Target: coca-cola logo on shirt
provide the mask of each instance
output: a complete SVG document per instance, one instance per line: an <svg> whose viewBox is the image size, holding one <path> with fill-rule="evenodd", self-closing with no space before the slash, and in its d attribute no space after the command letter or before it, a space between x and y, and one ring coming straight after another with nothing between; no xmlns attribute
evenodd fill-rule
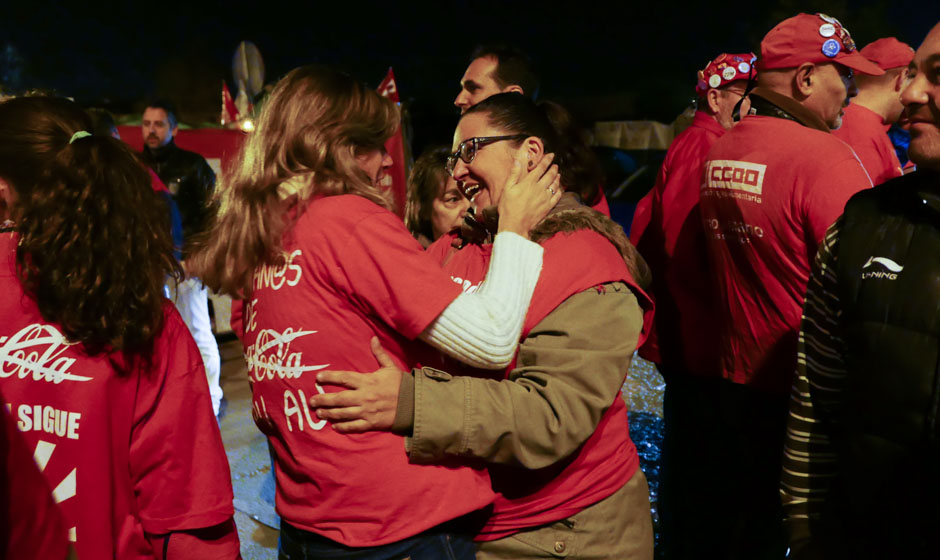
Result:
<svg viewBox="0 0 940 560"><path fill-rule="evenodd" d="M75 344L69 342L64 335L53 326L35 323L27 326L11 336L0 336L0 378L9 378L15 376L21 380L31 376L34 381L44 381L58 384L64 381L88 381L93 378L75 374L68 371L77 359L61 355Z"/></svg>
<svg viewBox="0 0 940 560"><path fill-rule="evenodd" d="M287 379L299 378L305 372L319 370L325 368L329 364L315 365L303 365L302 351L291 352L291 343L298 338L318 332L299 330L295 331L290 327L283 332L279 332L272 329L263 329L259 332L255 342L246 349L245 355L250 377L255 381L261 381L274 378Z"/></svg>

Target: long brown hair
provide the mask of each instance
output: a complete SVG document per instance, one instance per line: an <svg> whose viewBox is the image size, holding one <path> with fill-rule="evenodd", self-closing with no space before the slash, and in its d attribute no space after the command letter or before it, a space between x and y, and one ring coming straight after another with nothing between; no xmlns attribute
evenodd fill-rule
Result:
<svg viewBox="0 0 940 560"><path fill-rule="evenodd" d="M164 284L168 276L180 275L166 218L156 201L147 173L126 145L110 137L88 136L71 140L75 132L92 130L89 116L70 100L47 97L23 97L0 102L0 177L10 185L16 197L12 215L18 237L16 256L18 276L25 292L35 299L43 319L58 324L70 340L83 343L90 354L116 350L131 354L148 354L163 324Z"/></svg>
<svg viewBox="0 0 940 560"><path fill-rule="evenodd" d="M346 75L324 66L307 66L293 70L280 80L265 103L253 133L248 137L234 167L223 177L216 196L219 200L219 209L212 226L199 244L199 249L188 260L191 269L212 289L238 297L245 296L255 269L262 264L277 264L282 259L281 238L289 224L287 211L293 204L302 206L314 196L356 194L387 208L392 207L387 195L373 186L369 177L358 166L355 158L358 152L380 149L399 126L399 114L394 104Z"/></svg>

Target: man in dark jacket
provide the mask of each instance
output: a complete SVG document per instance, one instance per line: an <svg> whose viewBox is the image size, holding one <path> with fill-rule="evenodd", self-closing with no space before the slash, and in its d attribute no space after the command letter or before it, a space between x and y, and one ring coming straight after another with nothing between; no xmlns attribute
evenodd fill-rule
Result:
<svg viewBox="0 0 940 560"><path fill-rule="evenodd" d="M940 403L940 282L940 80L940 23L934 26L910 63L901 99L911 126L910 156L919 170L852 197L840 218L829 229L819 251L807 289L800 335L796 380L791 397L781 491L794 559L940 558L940 478L940 421L937 414Z"/></svg>
<svg viewBox="0 0 940 560"><path fill-rule="evenodd" d="M182 219L183 237L183 259L187 254L187 249L193 238L207 227L210 201L215 181L215 174L201 155L177 147L173 140L178 130L177 114L170 103L162 101L152 101L145 109L142 119L142 133L145 144L140 158L155 172L167 187L178 207ZM223 394L219 383L220 371L220 357L217 343L212 332L208 304L208 291L197 278L188 277L177 285L171 296L180 314L197 343L205 365L214 412L218 415Z"/></svg>
<svg viewBox="0 0 940 560"><path fill-rule="evenodd" d="M215 183L215 174L204 158L200 155L177 147L173 139L178 130L178 122L176 112L169 103L162 101L155 101L148 104L142 116L142 132L144 143L142 158L145 164L152 168L169 190L180 211L183 225L184 243L191 243L194 235L205 229L209 203Z"/></svg>

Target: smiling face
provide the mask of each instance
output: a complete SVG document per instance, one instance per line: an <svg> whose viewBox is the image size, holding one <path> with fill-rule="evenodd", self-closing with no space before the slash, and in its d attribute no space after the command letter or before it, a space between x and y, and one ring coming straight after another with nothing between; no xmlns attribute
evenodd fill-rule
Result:
<svg viewBox="0 0 940 560"><path fill-rule="evenodd" d="M514 142L506 140L497 142L478 148L470 165L458 158L454 168L453 177L460 185L463 192L477 191L473 199L473 205L479 209L498 204L506 181L510 174L515 156L521 148ZM484 113L473 113L461 119L455 132L453 150L457 150L460 142L477 137L500 136L508 133L491 125Z"/></svg>
<svg viewBox="0 0 940 560"><path fill-rule="evenodd" d="M940 23L933 28L917 51L910 65L905 86L901 93L901 101L904 106L904 117L910 120L911 140L909 150L910 158L919 166L940 171Z"/></svg>

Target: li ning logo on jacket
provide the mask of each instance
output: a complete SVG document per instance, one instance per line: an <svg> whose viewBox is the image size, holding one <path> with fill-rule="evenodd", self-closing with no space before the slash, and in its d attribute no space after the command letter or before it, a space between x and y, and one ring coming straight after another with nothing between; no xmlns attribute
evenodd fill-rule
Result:
<svg viewBox="0 0 940 560"><path fill-rule="evenodd" d="M880 279L896 280L899 273L903 270L903 266L898 264L892 260L885 257L877 257L871 256L862 267L862 273L861 277L863 280L871 278Z"/></svg>

